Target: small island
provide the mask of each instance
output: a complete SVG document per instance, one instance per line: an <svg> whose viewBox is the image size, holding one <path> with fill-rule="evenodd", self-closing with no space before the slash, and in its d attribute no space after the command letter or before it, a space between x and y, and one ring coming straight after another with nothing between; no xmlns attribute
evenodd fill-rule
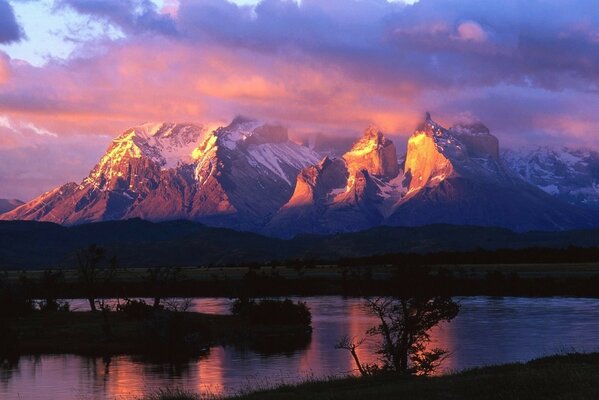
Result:
<svg viewBox="0 0 599 400"><path fill-rule="evenodd" d="M232 314L211 314L187 311L189 305L184 299L155 307L148 305L142 300L127 300L119 300L116 306L105 305L95 311L69 311L67 306L49 307L43 302L40 308L28 308L23 304L19 314L4 318L1 336L0 354L10 355L62 353L107 356L121 354L134 354L171 357L197 357L208 351L213 346L231 344L242 344L254 349L281 351L287 348L295 349L309 342L311 331L311 317L308 308L301 302L295 303L289 300L264 300L256 302L249 300L239 300L233 303Z"/></svg>

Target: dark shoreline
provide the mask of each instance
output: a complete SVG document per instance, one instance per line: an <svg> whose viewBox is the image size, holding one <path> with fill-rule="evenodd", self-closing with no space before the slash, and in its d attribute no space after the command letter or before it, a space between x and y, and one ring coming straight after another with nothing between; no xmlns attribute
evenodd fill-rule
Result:
<svg viewBox="0 0 599 400"><path fill-rule="evenodd" d="M408 292L452 296L498 296L543 297L565 296L572 297L599 297L599 263L578 264L500 264L466 265L415 265L405 266L383 265L314 265L300 266L270 265L262 266L180 268L181 276L177 281L161 282L158 294L155 284L149 284L147 279L148 269L144 268L121 269L110 283L103 285L98 293L98 297L186 297L241 297L338 295L355 296L394 295ZM86 294L79 283L76 270L53 270L62 276L49 287L44 284L42 278L45 271L4 271L0 277L7 284L21 286L29 298L85 298Z"/></svg>
<svg viewBox="0 0 599 400"><path fill-rule="evenodd" d="M522 400L553 399L599 399L599 352L588 354L573 354L544 357L524 363L500 365L478 368L438 377L407 377L387 376L364 378L351 378L291 385L229 398L238 400L321 399L336 399L359 400L365 399L390 400L399 398L409 400L437 400L446 399L479 400L483 399L496 400L518 399Z"/></svg>
<svg viewBox="0 0 599 400"><path fill-rule="evenodd" d="M311 326L295 324L264 325L252 323L238 316L185 312L160 311L151 318L141 319L132 319L120 312L109 312L111 331L109 338L103 329L103 312L38 311L28 315L9 319L9 329L15 336L16 340L2 357L18 357L22 355L59 354L74 354L92 356L136 355L165 359L197 358L210 351L211 347L223 345L242 345L259 350L265 347L265 351L283 351L287 348L298 349L310 342ZM171 348L168 344L169 338L158 337L148 342L148 334L153 330L171 329L171 326L155 325L173 317L179 317L188 337L193 337L193 343L184 347ZM172 343L177 346L182 343Z"/></svg>

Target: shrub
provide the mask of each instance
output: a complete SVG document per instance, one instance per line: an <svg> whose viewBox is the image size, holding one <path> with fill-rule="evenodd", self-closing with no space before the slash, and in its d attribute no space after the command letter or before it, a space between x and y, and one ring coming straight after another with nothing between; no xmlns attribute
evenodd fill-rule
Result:
<svg viewBox="0 0 599 400"><path fill-rule="evenodd" d="M153 353L157 355L165 355L177 357L181 356L192 357L203 353L212 336L210 329L203 321L192 318L184 312L176 312L165 310L153 312L151 317L147 319L140 336L143 340L148 353Z"/></svg>
<svg viewBox="0 0 599 400"><path fill-rule="evenodd" d="M25 296L23 291L13 287L2 286L0 283L0 319L5 318L20 317L32 313L35 309L33 301Z"/></svg>
<svg viewBox="0 0 599 400"><path fill-rule="evenodd" d="M280 300L274 300L268 299L257 302L247 299L238 299L233 304L231 308L232 313L247 318L251 323L269 325L287 325L292 324L305 325L309 326L311 323L311 313L305 302L301 302L293 303L290 299Z"/></svg>
<svg viewBox="0 0 599 400"><path fill-rule="evenodd" d="M57 311L66 312L70 311L70 304L66 301L60 301L52 299L48 299L46 300L40 301L37 303L39 310L43 312L50 311Z"/></svg>
<svg viewBox="0 0 599 400"><path fill-rule="evenodd" d="M153 306L146 304L144 300L125 299L125 303L117 305L117 311L122 312L130 319L135 320L141 320L146 319L151 316L154 310L155 310Z"/></svg>

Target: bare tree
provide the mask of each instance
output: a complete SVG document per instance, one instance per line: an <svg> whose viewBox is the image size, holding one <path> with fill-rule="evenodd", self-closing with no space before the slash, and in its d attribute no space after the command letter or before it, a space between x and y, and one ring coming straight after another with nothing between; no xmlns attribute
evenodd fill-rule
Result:
<svg viewBox="0 0 599 400"><path fill-rule="evenodd" d="M107 261L106 250L95 245L91 245L87 248L77 252L78 270L78 277L89 303L92 312L97 312L96 299L100 286L108 284L113 278L116 272L117 265L115 256Z"/></svg>
<svg viewBox="0 0 599 400"><path fill-rule="evenodd" d="M350 352L358 369L358 370L363 377L369 375L368 366L361 363L357 354L357 348L361 346L364 342L366 338L363 338L356 340L356 338L351 338L346 335L339 339L335 346L336 349L344 349Z"/></svg>
<svg viewBox="0 0 599 400"><path fill-rule="evenodd" d="M146 280L148 284L152 289L154 296L153 307L156 309L160 308L162 299L165 295L165 290L169 285L173 285L183 278L183 274L181 268L163 267L154 267L147 270L147 275Z"/></svg>

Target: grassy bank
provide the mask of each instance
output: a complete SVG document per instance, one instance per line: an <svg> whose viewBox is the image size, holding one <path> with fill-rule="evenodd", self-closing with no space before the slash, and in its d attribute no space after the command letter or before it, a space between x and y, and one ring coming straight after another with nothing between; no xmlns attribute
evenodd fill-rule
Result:
<svg viewBox="0 0 599 400"><path fill-rule="evenodd" d="M599 263L583 263L557 264L479 264L409 265L401 266L386 264L370 265L272 265L236 267L192 267L179 269L179 279L151 284L150 270L143 268L119 269L109 284L102 285L98 290L98 295L105 297L154 297L159 286L161 297L181 297L214 296L237 297L241 296L340 295L358 296L395 294L402 283L410 280L408 287L413 287L414 280L424 280L421 285L440 294L456 296L490 295L513 296L572 296L599 297ZM64 298L85 298L86 294L80 282L78 270L62 269L53 271L60 275L51 285L43 282L47 271L38 270L24 271L0 271L0 280L10 285L21 285L31 298L43 298L58 294ZM422 271L428 271L428 275L416 276Z"/></svg>
<svg viewBox="0 0 599 400"><path fill-rule="evenodd" d="M225 344L246 344L260 348L266 342L274 346L299 346L309 340L309 326L297 324L277 325L257 324L239 316L207 314L188 312L172 312L163 310L141 319L132 318L121 312L109 312L107 316L99 312L37 312L11 320L9 327L11 336L15 339L10 349L13 353L22 354L61 353L109 355L114 354L141 354L162 352L170 354L175 350L185 355L197 355L214 345ZM105 317L108 318L109 332L107 330ZM183 344L187 345L183 348L174 348Z"/></svg>
<svg viewBox="0 0 599 400"><path fill-rule="evenodd" d="M350 378L317 382L310 382L293 386L286 386L230 398L229 400L366 400L374 399L379 400L521 400L594 400L599 398L599 353L591 354L574 354L542 358L523 364L511 364L481 368L438 377L422 377L400 378L389 376L366 378ZM181 392L164 393L151 395L141 400L174 400L199 399L199 397Z"/></svg>

